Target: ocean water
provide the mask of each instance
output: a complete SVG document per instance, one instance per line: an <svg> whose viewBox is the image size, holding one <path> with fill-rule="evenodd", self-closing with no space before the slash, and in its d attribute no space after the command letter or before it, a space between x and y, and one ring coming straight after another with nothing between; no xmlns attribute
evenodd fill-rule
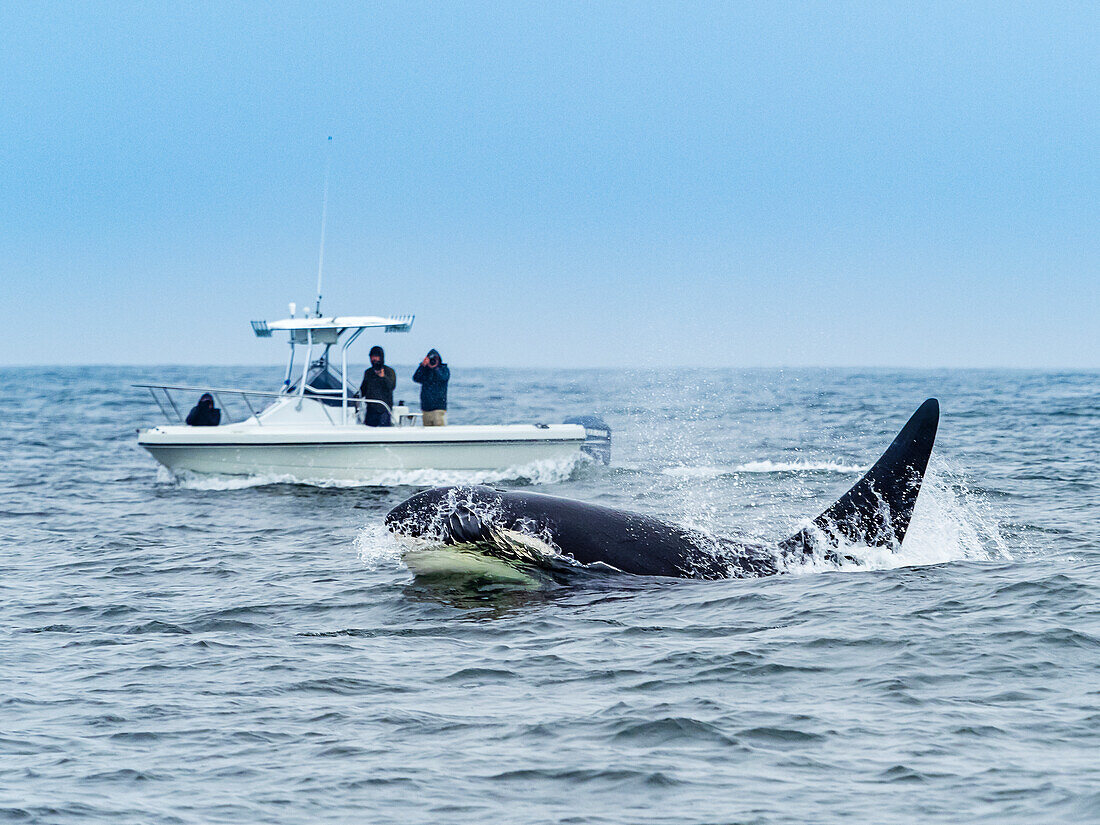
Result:
<svg viewBox="0 0 1100 825"><path fill-rule="evenodd" d="M925 396L939 396L943 411L937 448L909 535L900 553L865 553L861 565L818 567L767 579L706 582L600 575L565 586L531 589L484 582L415 580L381 524L387 510L433 479L422 475L386 489L300 485L274 479L171 479L135 443L135 428L158 422L160 412L136 382L236 384L265 390L279 382L278 369L4 369L0 419L0 821L59 823L361 822L536 823L1100 822L1100 374L1004 371L538 371L472 370L454 364L452 421L559 421L570 414L598 412L615 428L612 466L549 467L503 482L662 516L714 532L787 536L855 482ZM403 369L397 396L416 397Z"/></svg>

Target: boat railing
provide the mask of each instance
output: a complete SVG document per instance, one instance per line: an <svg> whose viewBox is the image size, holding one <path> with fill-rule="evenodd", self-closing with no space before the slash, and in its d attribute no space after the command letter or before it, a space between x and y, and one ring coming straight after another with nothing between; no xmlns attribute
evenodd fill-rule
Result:
<svg viewBox="0 0 1100 825"><path fill-rule="evenodd" d="M260 415L269 404L261 400L253 404L253 399L287 399L302 398L298 391L280 392L249 390L234 388L174 385L132 384L136 388L148 389L169 424L185 424L187 412L190 408L186 403L181 407L172 396L172 392L210 394L217 405L223 412L221 424L235 423L252 418L262 427L263 422ZM353 409L356 419L361 408L366 405L382 406L393 420L393 408L384 401L347 396L347 408ZM344 393L338 389L324 389L309 387L306 398L324 395L344 400ZM233 408L225 403L224 398L238 399L248 411L246 415L235 415ZM402 418L415 420L419 413L403 413Z"/></svg>

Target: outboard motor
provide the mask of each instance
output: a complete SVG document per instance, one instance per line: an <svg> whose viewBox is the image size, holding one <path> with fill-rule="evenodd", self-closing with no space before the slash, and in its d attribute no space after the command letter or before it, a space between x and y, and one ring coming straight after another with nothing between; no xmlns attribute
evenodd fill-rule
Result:
<svg viewBox="0 0 1100 825"><path fill-rule="evenodd" d="M585 428L586 439L581 451L608 466L611 459L611 428L604 420L594 415L573 416L564 420L564 424L579 424Z"/></svg>

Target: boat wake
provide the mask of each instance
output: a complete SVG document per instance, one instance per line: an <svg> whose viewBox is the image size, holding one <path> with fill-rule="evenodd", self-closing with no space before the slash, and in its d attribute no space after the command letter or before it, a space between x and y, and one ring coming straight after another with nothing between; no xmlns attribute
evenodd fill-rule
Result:
<svg viewBox="0 0 1100 825"><path fill-rule="evenodd" d="M351 480L320 477L302 477L285 474L226 475L200 474L184 471L173 473L161 466L157 471L157 484L173 484L183 489L203 491L225 491L277 485L299 485L323 488L396 487L433 487L437 486L487 484L506 481L522 484L554 484L569 480L583 467L594 462L584 453L561 459L550 459L496 470L437 470L433 469L385 470L370 478Z"/></svg>

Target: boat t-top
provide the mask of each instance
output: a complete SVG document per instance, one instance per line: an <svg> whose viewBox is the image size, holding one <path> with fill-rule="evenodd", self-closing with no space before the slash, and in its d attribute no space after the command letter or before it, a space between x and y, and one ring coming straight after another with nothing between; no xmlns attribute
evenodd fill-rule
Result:
<svg viewBox="0 0 1100 825"><path fill-rule="evenodd" d="M559 477L585 456L607 463L610 458L610 429L594 415L572 418L561 424L456 424L422 427L421 414L403 406L359 398L348 378L348 348L368 329L392 334L411 330L413 316L323 316L308 309L298 317L292 304L289 319L251 322L257 337L270 338L276 333L288 333L290 348L283 386L274 392L234 388L140 384L151 392L169 424L139 430L138 442L174 475L249 476L306 483L356 483L370 485L460 483L509 478ZM223 414L218 426L189 426L185 421L189 408L207 392ZM392 426L373 427L361 424L367 405L383 406L390 415ZM295 372L296 351L305 348L300 368ZM338 356L339 372L332 364L334 349ZM230 413L233 407L242 412L235 421Z"/></svg>

